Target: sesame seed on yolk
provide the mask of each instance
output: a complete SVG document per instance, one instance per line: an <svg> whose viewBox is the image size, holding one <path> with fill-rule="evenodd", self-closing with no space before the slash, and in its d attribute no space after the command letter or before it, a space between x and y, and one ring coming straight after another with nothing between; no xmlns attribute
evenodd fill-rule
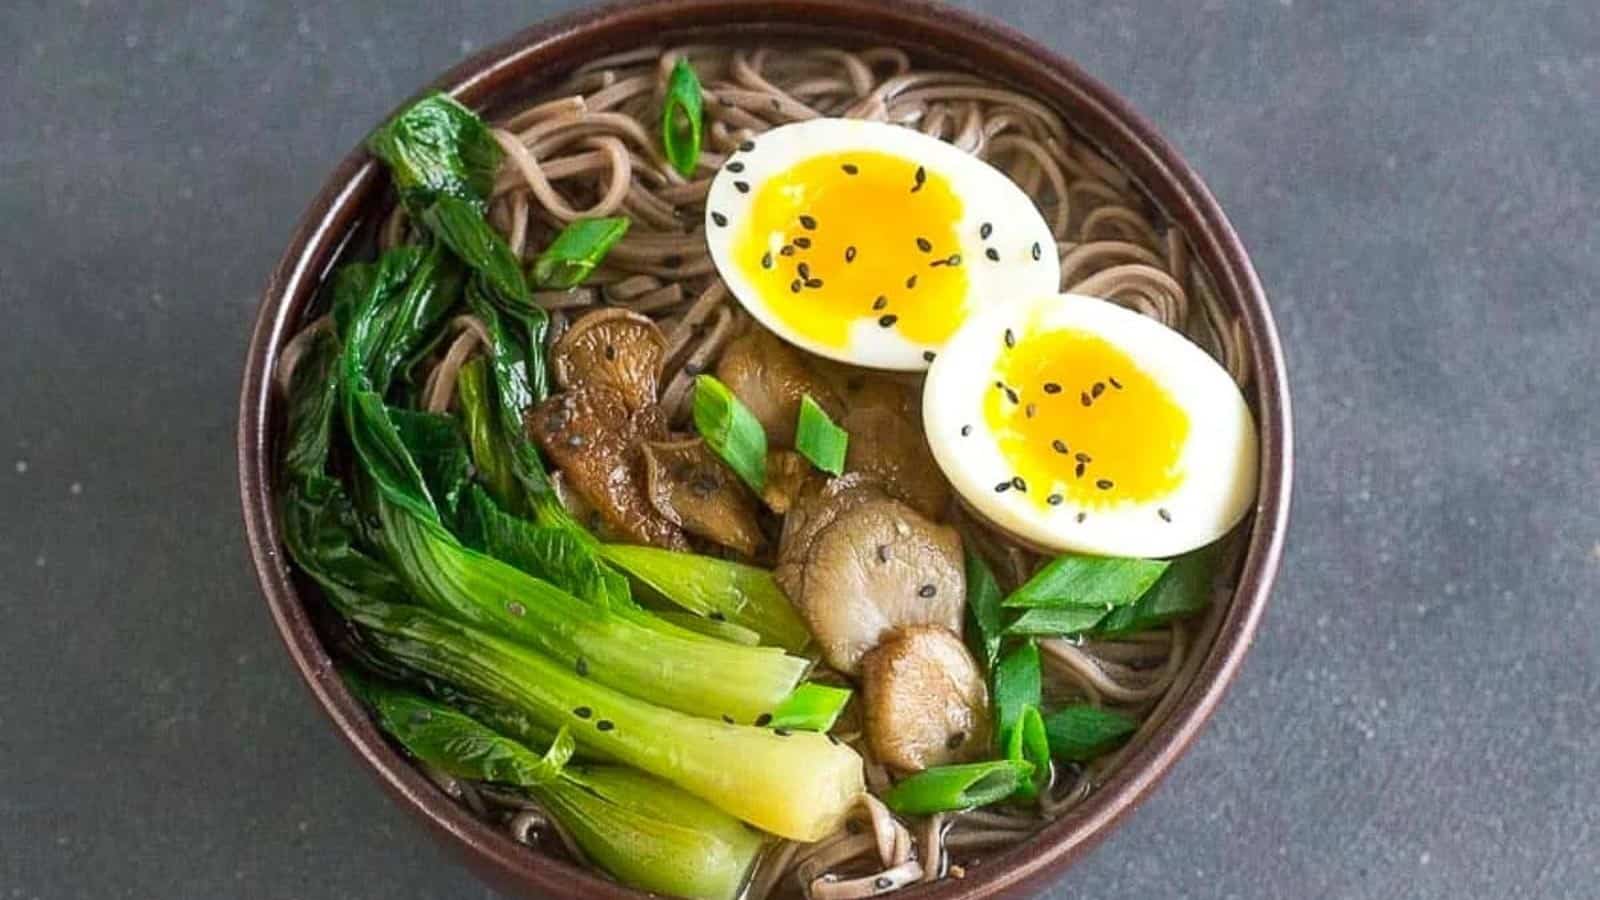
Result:
<svg viewBox="0 0 1600 900"><path fill-rule="evenodd" d="M932 247L935 257L943 261L960 251L959 224L964 206L945 177L927 170L918 187L916 160L874 151L853 151L814 156L766 179L759 187L733 246L738 264L772 313L799 334L823 345L843 349L850 344L852 328L862 319L876 326L891 313L890 325L911 342L940 345L967 317L967 269L957 264L930 265L929 253L919 250L919 240ZM888 299L885 305L874 305L879 296ZM803 289L791 290L797 278Z"/></svg>

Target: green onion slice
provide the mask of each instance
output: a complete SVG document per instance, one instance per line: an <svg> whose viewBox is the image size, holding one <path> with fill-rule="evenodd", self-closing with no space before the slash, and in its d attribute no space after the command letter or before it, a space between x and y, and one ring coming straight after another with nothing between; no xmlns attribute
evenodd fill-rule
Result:
<svg viewBox="0 0 1600 900"><path fill-rule="evenodd" d="M1042 672L1040 655L1037 647L1032 640L1023 643L1001 658L993 673L993 692L998 742L1002 747L1026 708L1037 707L1042 703Z"/></svg>
<svg viewBox="0 0 1600 900"><path fill-rule="evenodd" d="M670 75L663 107L661 128L663 148L667 159L678 172L686 177L692 175L698 162L702 140L702 121L703 99L701 84L693 68L686 58L679 57Z"/></svg>
<svg viewBox="0 0 1600 900"><path fill-rule="evenodd" d="M929 768L900 781L884 794L883 799L892 811L901 815L923 815L946 811L968 810L997 802L1011 796L1033 771L1030 763L1005 760Z"/></svg>
<svg viewBox="0 0 1600 900"><path fill-rule="evenodd" d="M801 685L773 711L770 726L819 732L825 732L832 728L851 697L852 692L848 689L807 682Z"/></svg>
<svg viewBox="0 0 1600 900"><path fill-rule="evenodd" d="M1102 611L1134 603L1151 587L1167 568L1168 562L1149 559L1096 557L1067 554L1055 558L1004 600L1006 607L1060 608L1073 606L1098 608Z"/></svg>
<svg viewBox="0 0 1600 900"><path fill-rule="evenodd" d="M1068 761L1087 762L1101 755L1133 734L1137 728L1137 722L1129 716L1085 704L1073 704L1044 717L1043 724L1051 753L1057 758Z"/></svg>
<svg viewBox="0 0 1600 900"><path fill-rule="evenodd" d="M692 409L695 426L706 442L743 481L759 494L765 486L765 462L767 447L765 431L752 412L721 382L713 376L699 375L696 380Z"/></svg>
<svg viewBox="0 0 1600 900"><path fill-rule="evenodd" d="M560 289L571 288L583 282L595 269L609 251L628 231L630 221L624 217L578 219L568 224L536 260L533 267L533 281L541 288Z"/></svg>
<svg viewBox="0 0 1600 900"><path fill-rule="evenodd" d="M795 439L795 449L820 470L835 475L842 475L849 439L848 433L833 422L825 411L807 394L802 397Z"/></svg>
<svg viewBox="0 0 1600 900"><path fill-rule="evenodd" d="M1028 705L1023 708L1015 724L1006 737L1005 752L1006 759L1014 764L1027 766L1032 774L1031 779L1024 779L1017 787L1015 795L1020 800L1032 800L1048 780L1051 751L1044 722L1036 706Z"/></svg>
<svg viewBox="0 0 1600 900"><path fill-rule="evenodd" d="M1006 628L1007 635L1057 636L1078 634L1089 630L1098 624L1107 615L1104 608L1069 607L1058 609L1028 609Z"/></svg>
<svg viewBox="0 0 1600 900"><path fill-rule="evenodd" d="M1001 619L1001 590L991 568L972 548L971 541L965 541L965 570L967 589L967 615L970 626L967 630L967 639L976 657L981 660L986 670L992 672L997 662L1004 629Z"/></svg>

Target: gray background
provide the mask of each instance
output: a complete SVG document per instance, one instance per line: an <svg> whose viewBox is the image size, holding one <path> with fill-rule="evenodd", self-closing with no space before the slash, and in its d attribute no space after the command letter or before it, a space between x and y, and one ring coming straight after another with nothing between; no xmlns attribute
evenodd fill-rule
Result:
<svg viewBox="0 0 1600 900"><path fill-rule="evenodd" d="M1057 887L1052 897L1571 897L1600 895L1600 518L1597 384L1600 262L1600 16L1592 2L1213 0L1180 3L1009 2L979 5L1084 63L1156 121L1210 182L1250 247L1275 305L1292 370L1299 449L1294 524L1279 586L1254 652L1209 729L1150 803ZM11 2L0 15L0 654L0 897L492 897L380 793L308 701L274 635L246 564L235 497L232 434L241 356L257 293L296 218L329 168L390 107L456 59L565 3L408 4Z"/></svg>

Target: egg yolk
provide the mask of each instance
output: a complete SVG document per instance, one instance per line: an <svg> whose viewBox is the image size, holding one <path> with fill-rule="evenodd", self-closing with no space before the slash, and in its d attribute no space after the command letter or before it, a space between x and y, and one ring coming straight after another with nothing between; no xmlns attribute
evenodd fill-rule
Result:
<svg viewBox="0 0 1600 900"><path fill-rule="evenodd" d="M813 156L761 183L734 247L736 262L772 312L797 333L828 347L847 348L854 325L865 318L876 328L892 329L916 344L942 344L967 316L967 282L957 229L963 205L945 178L912 160L878 152L854 151Z"/></svg>
<svg viewBox="0 0 1600 900"><path fill-rule="evenodd" d="M1105 339L1085 331L1057 329L1024 334L1007 331L992 386L985 391L984 418L1015 478L1010 488L1021 488L1039 506L1055 506L1069 501L1075 507L1104 507L1124 501L1152 501L1172 492L1184 478L1178 463L1190 426L1185 410L1126 354Z"/></svg>

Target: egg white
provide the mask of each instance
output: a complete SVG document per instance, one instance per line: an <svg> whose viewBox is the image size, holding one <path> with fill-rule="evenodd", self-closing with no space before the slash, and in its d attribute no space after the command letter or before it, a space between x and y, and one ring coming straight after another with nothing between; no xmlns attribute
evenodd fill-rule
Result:
<svg viewBox="0 0 1600 900"><path fill-rule="evenodd" d="M955 228L968 279L967 297L973 311L1059 289L1060 263L1052 231L1028 195L1002 172L951 144L906 127L867 120L820 118L783 125L752 138L749 149L733 152L713 179L706 201L705 233L714 265L725 284L751 315L783 339L815 354L863 367L907 371L927 369L926 353L940 351L940 345L918 342L877 324L876 315L863 314L850 325L848 345L841 348L817 341L797 332L772 310L769 301L745 274L733 254L744 221L768 177L781 174L812 157L851 151L881 152L913 160L945 178L962 203L962 215ZM984 252L993 247L1001 256L1000 262L989 261ZM979 235L984 222L994 226L988 240ZM734 160L744 165L738 174L726 168ZM734 182L746 184L749 189L741 192ZM861 214L870 218L875 212L865 208Z"/></svg>
<svg viewBox="0 0 1600 900"><path fill-rule="evenodd" d="M939 466L964 501L990 522L1030 543L1052 550L1111 556L1165 558L1199 548L1226 534L1253 506L1257 486L1258 440L1254 419L1237 385L1219 364L1187 338L1152 319L1097 298L1071 294L1049 295L986 310L967 319L928 371L923 398L925 433ZM1093 334L1120 349L1188 415L1190 425L1176 464L1184 477L1173 490L1155 499L1079 507L1070 499L1057 507L1039 506L1031 496L1015 490L997 494L993 486L1009 477L1011 467L985 420L983 403L993 384L1008 327L1023 335L1030 322L1038 329L1068 328ZM1158 509L1166 509L1170 521L1159 516Z"/></svg>

